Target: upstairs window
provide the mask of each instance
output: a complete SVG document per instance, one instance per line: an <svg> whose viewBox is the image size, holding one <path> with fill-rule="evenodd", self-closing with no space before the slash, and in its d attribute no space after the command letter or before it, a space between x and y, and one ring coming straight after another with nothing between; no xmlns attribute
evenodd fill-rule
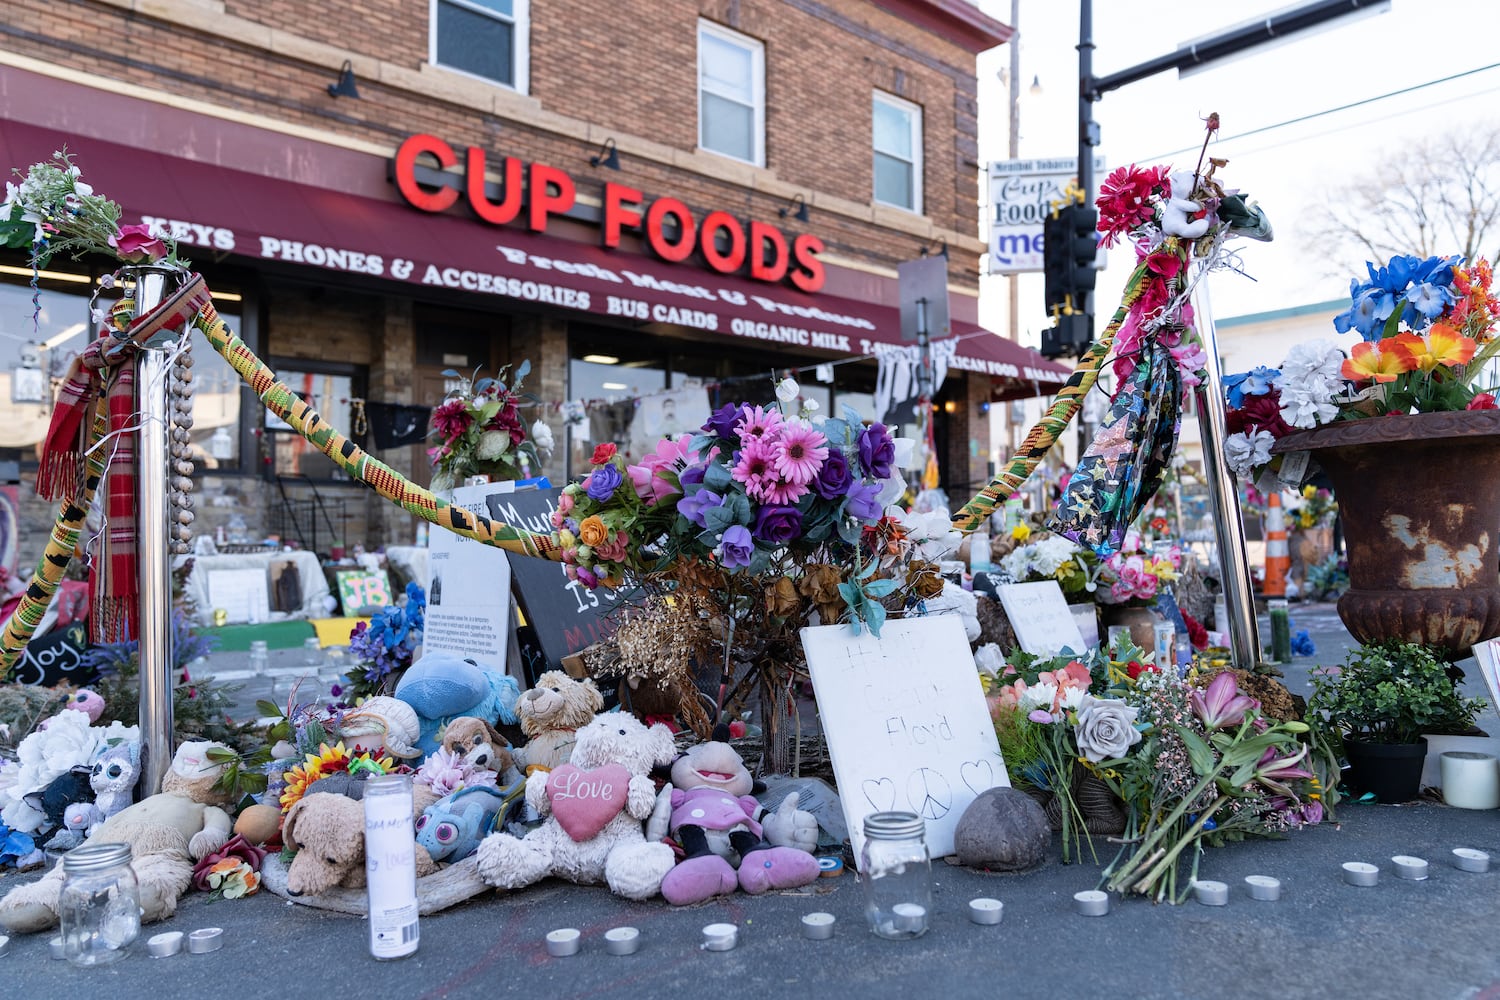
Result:
<svg viewBox="0 0 1500 1000"><path fill-rule="evenodd" d="M431 62L488 80L525 93L527 88L529 32L529 0L432 0Z"/></svg>
<svg viewBox="0 0 1500 1000"><path fill-rule="evenodd" d="M759 166L764 166L765 67L763 43L713 23L700 21L698 36L699 120L699 148Z"/></svg>
<svg viewBox="0 0 1500 1000"><path fill-rule="evenodd" d="M922 210L922 120L919 106L885 93L877 92L873 94L873 189L875 202L920 214Z"/></svg>

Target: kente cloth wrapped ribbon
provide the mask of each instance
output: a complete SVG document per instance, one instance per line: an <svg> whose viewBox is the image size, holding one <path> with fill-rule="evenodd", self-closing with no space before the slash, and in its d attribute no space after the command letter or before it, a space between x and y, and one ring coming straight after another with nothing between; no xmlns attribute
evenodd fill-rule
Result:
<svg viewBox="0 0 1500 1000"><path fill-rule="evenodd" d="M1143 348L1130 375L1123 381L1099 429L1069 481L1052 529L1106 557L1119 549L1130 526L1160 486L1175 449L1178 434L1182 381L1177 362L1161 340L1152 338Z"/></svg>

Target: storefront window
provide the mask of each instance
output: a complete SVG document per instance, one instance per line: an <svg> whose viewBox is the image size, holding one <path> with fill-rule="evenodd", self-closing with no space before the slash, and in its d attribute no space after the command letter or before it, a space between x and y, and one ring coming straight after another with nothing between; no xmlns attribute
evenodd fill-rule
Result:
<svg viewBox="0 0 1500 1000"><path fill-rule="evenodd" d="M302 360L296 368L273 365L282 381L307 402L326 420L345 434L353 437L357 434L355 400L363 396L364 372L355 366L347 366L354 370L336 371L330 368L311 370L315 367ZM277 477L301 477L325 481L347 481L350 477L281 419L267 411L265 427L273 474Z"/></svg>
<svg viewBox="0 0 1500 1000"><path fill-rule="evenodd" d="M13 460L34 461L35 447L45 436L51 416L55 385L65 374L70 361L91 339L88 303L91 279L88 274L49 269L43 272L35 293L29 285L31 269L7 264L0 273L0 456Z"/></svg>

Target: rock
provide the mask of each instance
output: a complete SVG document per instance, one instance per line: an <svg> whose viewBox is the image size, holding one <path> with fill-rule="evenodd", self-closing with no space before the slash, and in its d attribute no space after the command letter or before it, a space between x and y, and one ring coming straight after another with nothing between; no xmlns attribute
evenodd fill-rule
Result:
<svg viewBox="0 0 1500 1000"><path fill-rule="evenodd" d="M955 851L962 865L996 871L1018 872L1036 867L1046 859L1053 833L1044 810L1028 795L1011 787L997 787L985 791L964 811L955 831Z"/></svg>

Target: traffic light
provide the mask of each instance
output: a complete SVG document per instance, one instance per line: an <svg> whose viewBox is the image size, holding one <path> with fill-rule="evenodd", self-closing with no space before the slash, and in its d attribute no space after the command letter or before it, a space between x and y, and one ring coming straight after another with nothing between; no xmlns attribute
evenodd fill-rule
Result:
<svg viewBox="0 0 1500 1000"><path fill-rule="evenodd" d="M1097 210L1069 201L1044 220L1043 241L1045 305L1054 322L1053 328L1043 332L1041 353L1050 358L1078 354L1092 339L1092 295L1095 284L1095 261L1097 253Z"/></svg>

